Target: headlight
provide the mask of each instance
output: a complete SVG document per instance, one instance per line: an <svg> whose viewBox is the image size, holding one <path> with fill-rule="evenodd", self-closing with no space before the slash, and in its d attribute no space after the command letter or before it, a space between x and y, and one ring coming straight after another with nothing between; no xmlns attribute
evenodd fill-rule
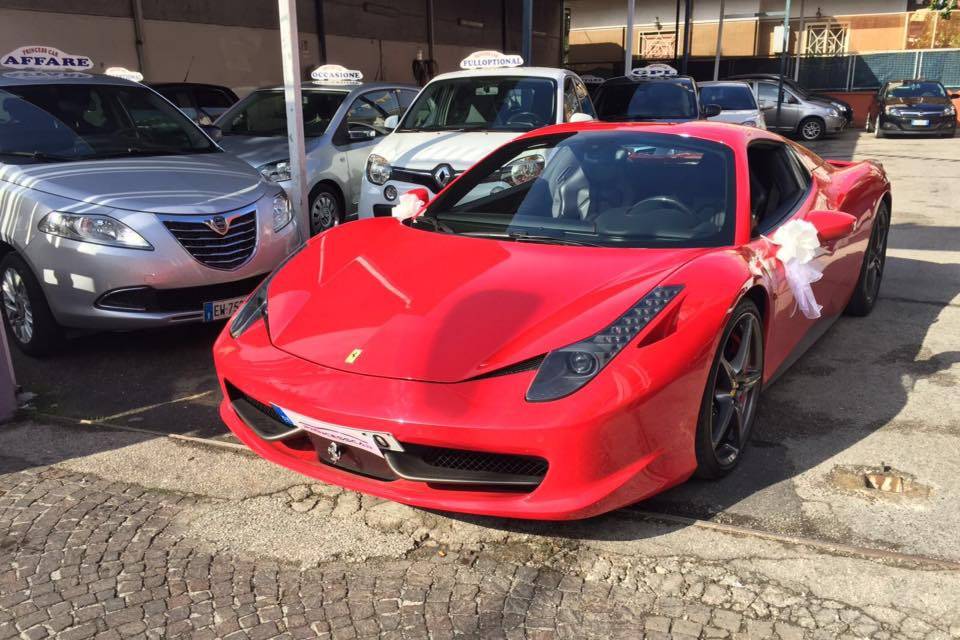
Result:
<svg viewBox="0 0 960 640"><path fill-rule="evenodd" d="M682 286L658 286L615 321L597 334L580 342L552 351L547 354L526 394L527 401L536 402L559 399L576 391L592 379L680 293Z"/></svg>
<svg viewBox="0 0 960 640"><path fill-rule="evenodd" d="M542 173L545 163L544 155L538 154L532 154L515 159L505 165L501 171L501 180L512 186L517 186L535 179Z"/></svg>
<svg viewBox="0 0 960 640"><path fill-rule="evenodd" d="M258 170L267 181L275 183L289 181L291 176L289 160L285 159L265 164L259 167Z"/></svg>
<svg viewBox="0 0 960 640"><path fill-rule="evenodd" d="M288 224L293 219L293 211L289 200L285 193L280 193L274 197L272 209L273 215L273 228L275 232L280 230Z"/></svg>
<svg viewBox="0 0 960 640"><path fill-rule="evenodd" d="M230 321L229 327L230 335L235 339L252 326L258 319L263 318L266 322L267 314L267 298L269 285L275 275L296 255L308 244L303 244L283 259L253 292L239 309L235 313Z"/></svg>
<svg viewBox="0 0 960 640"><path fill-rule="evenodd" d="M751 119L752 120L747 120L740 123L742 126L753 127L757 127L757 123L755 120Z"/></svg>
<svg viewBox="0 0 960 640"><path fill-rule="evenodd" d="M901 114L900 109L899 109L895 107L886 107L886 112L887 114L892 116L899 117Z"/></svg>
<svg viewBox="0 0 960 640"><path fill-rule="evenodd" d="M956 110L955 106L951 105L949 105L944 108L943 115L948 116L955 116L956 114Z"/></svg>
<svg viewBox="0 0 960 640"><path fill-rule="evenodd" d="M829 116L832 117L840 117L840 114L838 110L834 108L831 108L828 112Z"/></svg>
<svg viewBox="0 0 960 640"><path fill-rule="evenodd" d="M381 156L372 153L367 160L366 175L369 181L376 185L382 185L390 179L391 173L391 168L387 160Z"/></svg>
<svg viewBox="0 0 960 640"><path fill-rule="evenodd" d="M43 217L39 223L38 227L41 232L78 241L104 245L146 250L154 249L143 237L126 225L115 219L105 215L83 214L74 214L58 212L52 212Z"/></svg>

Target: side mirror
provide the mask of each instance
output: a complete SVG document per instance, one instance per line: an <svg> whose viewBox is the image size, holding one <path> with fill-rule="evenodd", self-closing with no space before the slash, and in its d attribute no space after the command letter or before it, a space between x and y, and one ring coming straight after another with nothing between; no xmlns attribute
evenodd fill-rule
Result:
<svg viewBox="0 0 960 640"><path fill-rule="evenodd" d="M213 140L218 143L223 138L223 134L222 130L219 126L213 125L200 125L202 130Z"/></svg>
<svg viewBox="0 0 960 640"><path fill-rule="evenodd" d="M722 110L721 106L716 104L707 104L702 106L701 110L704 118L709 118L717 116L721 114Z"/></svg>
<svg viewBox="0 0 960 640"><path fill-rule="evenodd" d="M348 136L351 141L368 141L372 139L376 136L376 132L368 129L352 129L348 131Z"/></svg>
<svg viewBox="0 0 960 640"><path fill-rule="evenodd" d="M392 131L392 130L396 128L399 123L399 117L396 115L390 115L384 120L383 127Z"/></svg>
<svg viewBox="0 0 960 640"><path fill-rule="evenodd" d="M857 218L849 214L839 211L818 210L809 212L804 218L816 227L821 241L826 242L840 239L852 233L856 225Z"/></svg>
<svg viewBox="0 0 960 640"><path fill-rule="evenodd" d="M569 121L570 123L587 122L593 121L595 119L593 117L585 113L581 112L576 112L570 117Z"/></svg>
<svg viewBox="0 0 960 640"><path fill-rule="evenodd" d="M953 93L949 95L949 97L951 100L955 100L960 99L960 93Z"/></svg>

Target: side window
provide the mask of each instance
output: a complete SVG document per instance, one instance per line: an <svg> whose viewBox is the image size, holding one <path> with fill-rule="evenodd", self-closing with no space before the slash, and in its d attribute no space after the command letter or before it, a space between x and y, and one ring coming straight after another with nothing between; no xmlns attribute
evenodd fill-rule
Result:
<svg viewBox="0 0 960 640"><path fill-rule="evenodd" d="M580 101L574 86L572 78L568 76L564 83L563 107L564 113L564 122L569 122L574 113L578 112L580 108Z"/></svg>
<svg viewBox="0 0 960 640"><path fill-rule="evenodd" d="M411 90L406 90L402 89L397 91L401 112L401 116L408 109L416 97L418 92Z"/></svg>
<svg viewBox="0 0 960 640"><path fill-rule="evenodd" d="M383 125L387 116L400 114L400 104L394 92L389 90L369 92L358 97L348 111L345 120L348 131L353 132L370 131L373 137L390 133Z"/></svg>
<svg viewBox="0 0 960 640"><path fill-rule="evenodd" d="M195 92L195 94L199 107L205 111L218 110L222 111L228 108L233 104L233 100L224 92L218 89L206 88L198 88Z"/></svg>
<svg viewBox="0 0 960 640"><path fill-rule="evenodd" d="M596 118L596 114L586 86L579 78L574 78L574 87L579 99L581 112L592 117Z"/></svg>
<svg viewBox="0 0 960 640"><path fill-rule="evenodd" d="M809 173L801 170L800 163L784 143L762 142L751 144L748 148L748 161L750 180L750 203L753 235L765 234L777 226L793 213L806 194L810 179Z"/></svg>
<svg viewBox="0 0 960 640"><path fill-rule="evenodd" d="M761 102L766 102L774 104L777 102L777 85L765 82L760 82L758 85L758 100Z"/></svg>

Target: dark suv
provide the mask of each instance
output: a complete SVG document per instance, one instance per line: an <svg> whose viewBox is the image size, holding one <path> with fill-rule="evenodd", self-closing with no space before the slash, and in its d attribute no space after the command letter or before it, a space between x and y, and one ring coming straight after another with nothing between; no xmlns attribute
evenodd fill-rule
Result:
<svg viewBox="0 0 960 640"><path fill-rule="evenodd" d="M954 137L957 128L956 109L952 100L960 98L959 94L948 94L943 85L937 81L920 79L906 79L886 82L874 98L867 120L867 130L875 133L876 137L882 137L888 134L938 134L944 137Z"/></svg>
<svg viewBox="0 0 960 640"><path fill-rule="evenodd" d="M608 79L600 86L593 99L599 120L607 121L688 121L714 116L720 114L720 107L716 105L700 106L696 83L691 77L677 75L676 71L667 65L654 64L632 71L629 75Z"/></svg>

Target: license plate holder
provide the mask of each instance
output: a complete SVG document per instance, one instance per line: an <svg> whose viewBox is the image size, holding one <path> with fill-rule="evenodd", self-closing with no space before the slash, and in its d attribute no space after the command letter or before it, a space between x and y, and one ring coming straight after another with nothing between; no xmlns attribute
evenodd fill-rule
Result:
<svg viewBox="0 0 960 640"><path fill-rule="evenodd" d="M205 302L203 305L203 322L213 322L230 318L239 308L245 299L245 296L215 301Z"/></svg>
<svg viewBox="0 0 960 640"><path fill-rule="evenodd" d="M930 122L928 119L912 119L911 122L911 126L929 126Z"/></svg>
<svg viewBox="0 0 960 640"><path fill-rule="evenodd" d="M375 431L346 427L306 416L273 404L274 409L280 413L285 422L336 443L366 451L382 458L384 457L382 449L402 452L403 448L390 432Z"/></svg>

